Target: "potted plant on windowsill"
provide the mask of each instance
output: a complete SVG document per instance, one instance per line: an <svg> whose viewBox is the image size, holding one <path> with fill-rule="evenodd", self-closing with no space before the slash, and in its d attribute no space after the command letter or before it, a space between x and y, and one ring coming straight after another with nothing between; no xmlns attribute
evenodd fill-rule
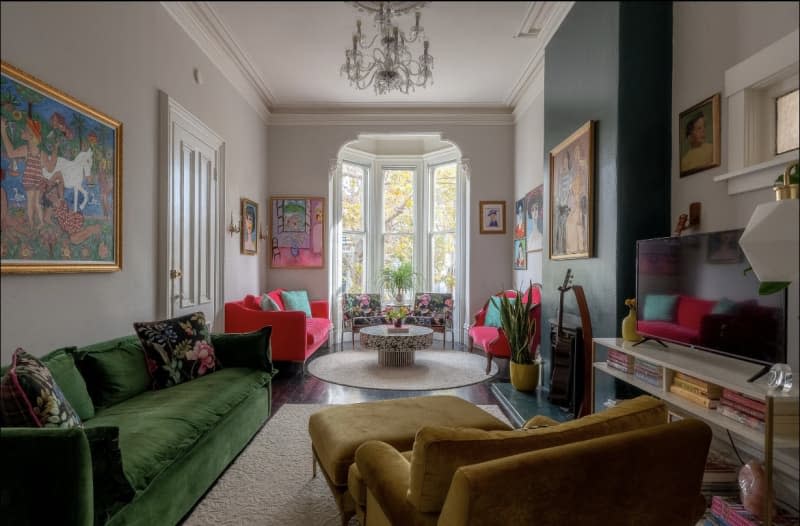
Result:
<svg viewBox="0 0 800 526"><path fill-rule="evenodd" d="M536 322L531 312L535 307L532 298L533 294L529 292L527 299L523 302L523 292L517 289L515 298L508 298L503 295L500 299L500 309L501 327L507 338L511 355L510 364L510 375L512 384L518 391L533 391L538 387L538 383L541 359L537 352L535 357L530 349L536 346L533 340L536 330Z"/></svg>
<svg viewBox="0 0 800 526"><path fill-rule="evenodd" d="M414 272L411 262L405 261L395 267L389 266L385 267L381 275L379 284L382 288L387 289L397 304L403 304L405 299L405 293L410 292L419 280L419 274Z"/></svg>

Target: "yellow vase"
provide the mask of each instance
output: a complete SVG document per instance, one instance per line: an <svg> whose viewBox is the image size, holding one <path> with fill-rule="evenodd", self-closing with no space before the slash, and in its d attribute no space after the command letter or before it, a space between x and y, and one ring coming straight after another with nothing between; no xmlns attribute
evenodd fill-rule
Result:
<svg viewBox="0 0 800 526"><path fill-rule="evenodd" d="M638 342L643 338L636 332L636 324L637 320L635 312L633 309L629 309L629 313L622 321L621 331L623 340L625 341Z"/></svg>
<svg viewBox="0 0 800 526"><path fill-rule="evenodd" d="M520 364L512 361L510 364L510 377L512 385L519 391L534 391L538 388L539 372L539 363L525 364Z"/></svg>

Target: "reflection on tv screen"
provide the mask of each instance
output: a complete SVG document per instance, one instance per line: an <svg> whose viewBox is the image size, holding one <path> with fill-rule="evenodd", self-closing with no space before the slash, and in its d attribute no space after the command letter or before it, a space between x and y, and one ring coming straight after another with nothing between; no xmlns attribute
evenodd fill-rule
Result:
<svg viewBox="0 0 800 526"><path fill-rule="evenodd" d="M753 273L744 271L750 266L739 246L738 241L743 229L679 237L644 240L637 242L637 331L643 336L691 346L706 350L722 353L761 363L786 362L786 336L785 332L786 308L785 292L763 296L758 294L759 282Z"/></svg>

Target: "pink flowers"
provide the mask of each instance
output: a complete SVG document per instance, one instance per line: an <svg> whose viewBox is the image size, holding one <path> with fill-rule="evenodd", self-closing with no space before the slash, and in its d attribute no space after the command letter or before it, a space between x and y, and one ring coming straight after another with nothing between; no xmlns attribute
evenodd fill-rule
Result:
<svg viewBox="0 0 800 526"><path fill-rule="evenodd" d="M359 298L360 304L362 307L368 307L370 302L370 297L366 294L362 294Z"/></svg>
<svg viewBox="0 0 800 526"><path fill-rule="evenodd" d="M215 367L215 361L214 348L206 341L196 341L194 347L191 351L186 352L185 357L188 360L196 360L199 364L198 375L204 375L206 371Z"/></svg>

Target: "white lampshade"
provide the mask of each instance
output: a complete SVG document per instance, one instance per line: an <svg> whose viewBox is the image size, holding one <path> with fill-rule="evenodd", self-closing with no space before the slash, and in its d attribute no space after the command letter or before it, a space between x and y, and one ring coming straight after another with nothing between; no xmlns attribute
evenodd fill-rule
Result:
<svg viewBox="0 0 800 526"><path fill-rule="evenodd" d="M800 226L800 201L796 199L786 199L758 205L739 241L741 247L759 280L763 282L795 282L800 274L800 258L798 254L800 250L799 236Z"/></svg>

